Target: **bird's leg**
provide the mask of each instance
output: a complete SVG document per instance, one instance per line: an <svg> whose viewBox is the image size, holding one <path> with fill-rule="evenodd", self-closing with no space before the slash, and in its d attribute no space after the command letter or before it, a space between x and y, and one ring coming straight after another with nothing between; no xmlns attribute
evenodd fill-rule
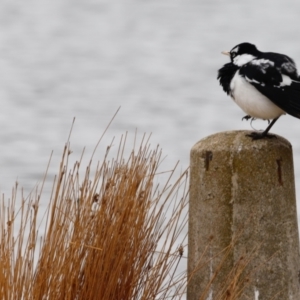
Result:
<svg viewBox="0 0 300 300"><path fill-rule="evenodd" d="M250 126L253 128L251 129L255 129L252 127L252 122L256 119L252 117L251 121L250 122Z"/></svg>
<svg viewBox="0 0 300 300"><path fill-rule="evenodd" d="M243 117L242 120L243 121L245 119L247 121L252 118L251 117L250 115L247 115Z"/></svg>
<svg viewBox="0 0 300 300"><path fill-rule="evenodd" d="M249 134L245 135L251 137L253 141L254 140L261 139L266 137L268 138L272 138L276 136L274 135L268 134L268 133L271 128L279 118L278 116L277 118L273 119L271 123L268 126L263 132L253 132Z"/></svg>

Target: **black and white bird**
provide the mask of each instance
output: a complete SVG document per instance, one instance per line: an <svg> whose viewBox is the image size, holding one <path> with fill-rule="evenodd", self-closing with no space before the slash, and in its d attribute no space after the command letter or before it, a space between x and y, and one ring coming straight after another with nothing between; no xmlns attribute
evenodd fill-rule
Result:
<svg viewBox="0 0 300 300"><path fill-rule="evenodd" d="M247 114L243 119L257 118L267 120L272 120L268 127L262 132L253 132L248 135L254 139L258 139L266 137L273 137L268 132L281 115L286 113L300 119L300 80L295 63L291 58L285 55L271 52L262 52L257 49L255 45L248 43L241 43L233 48L230 52L221 52L230 57L231 62L224 65L218 72L218 78L223 89L242 109Z"/></svg>

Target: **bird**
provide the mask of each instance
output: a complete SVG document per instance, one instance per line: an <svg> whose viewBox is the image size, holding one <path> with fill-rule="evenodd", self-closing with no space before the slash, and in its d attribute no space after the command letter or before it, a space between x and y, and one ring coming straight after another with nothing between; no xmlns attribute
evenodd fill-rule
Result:
<svg viewBox="0 0 300 300"><path fill-rule="evenodd" d="M281 115L287 114L300 119L300 80L295 62L289 56L282 54L270 52L260 52L255 45L247 42L236 45L231 51L224 51L221 53L229 56L230 62L225 64L218 72L217 78L223 89L247 115L241 119L261 119L270 121L268 127L263 131L259 131L251 132L248 136L255 140L274 137L274 135L269 134L269 131Z"/></svg>

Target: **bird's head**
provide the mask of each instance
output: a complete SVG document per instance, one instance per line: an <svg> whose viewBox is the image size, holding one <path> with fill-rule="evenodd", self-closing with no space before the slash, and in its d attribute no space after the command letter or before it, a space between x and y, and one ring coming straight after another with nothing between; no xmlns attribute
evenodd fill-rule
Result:
<svg viewBox="0 0 300 300"><path fill-rule="evenodd" d="M222 54L228 55L230 58L232 63L239 67L240 67L254 59L258 57L260 52L261 51L258 51L255 45L248 43L242 43L232 48L231 52L223 51Z"/></svg>

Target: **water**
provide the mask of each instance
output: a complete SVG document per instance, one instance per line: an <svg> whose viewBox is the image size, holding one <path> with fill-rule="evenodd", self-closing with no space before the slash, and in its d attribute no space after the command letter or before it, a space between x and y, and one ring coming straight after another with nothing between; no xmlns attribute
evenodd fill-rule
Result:
<svg viewBox="0 0 300 300"><path fill-rule="evenodd" d="M288 54L300 65L299 18L300 2L295 0L279 1L256 0L252 1L197 1L161 0L157 1L95 0L79 0L75 1L59 0L29 0L25 1L3 1L0 5L0 94L1 98L0 139L1 143L0 160L0 191L8 196L16 179L28 193L42 177L52 149L54 153L49 172L51 180L57 170L62 148L68 136L73 116L76 120L71 140L74 159L78 159L82 149L86 145L86 158L90 155L98 139L118 107L122 107L107 133L100 147L105 148L114 135L118 137L127 130L133 137L136 127L141 137L143 132L152 133L151 145L160 144L167 157L165 161L166 170L180 159L180 169L188 167L190 148L203 137L223 130L251 129L249 123L240 121L244 114L223 92L216 79L217 70L228 60L219 53L223 50L229 50L238 43L247 41L255 44L263 51L273 51ZM300 143L298 138L300 133L299 120L285 115L274 126L273 131L289 140L293 144L297 191L300 192ZM254 123L255 128L264 128L268 123ZM101 148L97 156L101 160Z"/></svg>

